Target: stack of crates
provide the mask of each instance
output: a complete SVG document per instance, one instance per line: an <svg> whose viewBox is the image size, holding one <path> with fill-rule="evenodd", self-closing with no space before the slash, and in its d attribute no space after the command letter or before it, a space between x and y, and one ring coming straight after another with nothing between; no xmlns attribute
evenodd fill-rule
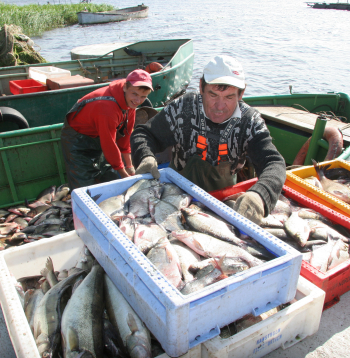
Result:
<svg viewBox="0 0 350 358"><path fill-rule="evenodd" d="M107 215L99 208L98 203L110 197L123 193L138 180L152 178L149 174L73 190L72 197L74 222L77 233L137 313L160 343L167 354L173 357L181 356L194 347L219 335L220 328L231 323L247 314L259 315L275 307L291 301L295 298L302 258L301 254L237 213L171 169L167 168L160 170L160 181L174 183L197 200L263 245L275 255L275 259L232 276L191 294L184 296L173 286L166 279L155 267L119 229ZM92 199L97 193L101 195L96 203Z"/></svg>

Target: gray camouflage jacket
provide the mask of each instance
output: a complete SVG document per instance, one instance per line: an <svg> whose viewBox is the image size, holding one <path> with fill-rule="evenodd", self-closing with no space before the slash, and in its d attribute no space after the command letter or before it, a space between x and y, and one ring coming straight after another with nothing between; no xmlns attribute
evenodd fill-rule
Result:
<svg viewBox="0 0 350 358"><path fill-rule="evenodd" d="M285 163L283 158L272 143L272 139L266 125L259 112L240 100L239 105L242 114L241 118L236 117L234 128L228 139L228 159L232 163L231 170L232 175L237 172L244 166L246 155L250 158L259 179L257 183L249 190L256 192L263 198L265 205L265 216L270 213L277 201L286 177ZM136 126L131 136L132 159L136 168L143 158L164 151L167 147L172 146L172 156L175 167L180 171L184 168L189 158L196 154L196 144L199 128L197 93L190 92L172 102L159 113L145 124ZM208 144L207 161L213 165L217 165L218 151L218 135L222 134L228 122L217 124L206 118Z"/></svg>

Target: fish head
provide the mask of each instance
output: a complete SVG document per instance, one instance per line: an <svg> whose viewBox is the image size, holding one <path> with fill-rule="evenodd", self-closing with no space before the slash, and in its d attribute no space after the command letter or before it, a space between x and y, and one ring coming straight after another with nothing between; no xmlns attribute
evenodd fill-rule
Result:
<svg viewBox="0 0 350 358"><path fill-rule="evenodd" d="M182 208L181 210L182 214L186 217L184 218L195 215L199 213L200 212L192 208L187 207L189 208Z"/></svg>
<svg viewBox="0 0 350 358"><path fill-rule="evenodd" d="M149 344L142 335L139 334L139 331L136 331L128 336L126 339L126 343L127 349L131 358L152 358L151 348Z"/></svg>
<svg viewBox="0 0 350 358"><path fill-rule="evenodd" d="M347 203L350 203L350 192L348 190L344 189L344 191L342 190L337 189L333 191L331 191L331 195L332 194L341 200Z"/></svg>

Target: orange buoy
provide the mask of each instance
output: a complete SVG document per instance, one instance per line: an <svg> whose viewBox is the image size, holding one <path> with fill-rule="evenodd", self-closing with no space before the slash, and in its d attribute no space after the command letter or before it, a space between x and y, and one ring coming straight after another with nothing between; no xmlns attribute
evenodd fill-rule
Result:
<svg viewBox="0 0 350 358"><path fill-rule="evenodd" d="M150 64L146 66L145 71L149 73L154 73L159 71L164 68L163 67L160 63L154 62L150 63Z"/></svg>
<svg viewBox="0 0 350 358"><path fill-rule="evenodd" d="M324 132L323 137L329 144L329 148L326 156L324 160L332 160L339 156L341 153L343 145L343 138L341 132L337 128L333 127L326 127ZM311 136L304 144L298 153L294 160L293 165L303 165L305 160L311 139Z"/></svg>

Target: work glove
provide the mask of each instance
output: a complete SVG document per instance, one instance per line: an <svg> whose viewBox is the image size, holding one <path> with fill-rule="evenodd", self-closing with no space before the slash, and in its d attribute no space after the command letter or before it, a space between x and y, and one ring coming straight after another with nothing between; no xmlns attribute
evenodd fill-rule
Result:
<svg viewBox="0 0 350 358"><path fill-rule="evenodd" d="M251 191L249 191L244 194L238 197L235 204L233 209L238 213L255 223L259 226L264 216L264 203L262 199L258 193Z"/></svg>
<svg viewBox="0 0 350 358"><path fill-rule="evenodd" d="M135 168L132 166L128 167L125 167L126 172L131 176L135 175Z"/></svg>
<svg viewBox="0 0 350 358"><path fill-rule="evenodd" d="M160 174L158 170L158 166L157 162L155 158L151 156L148 156L143 159L137 168L135 174L140 174L151 173L151 174L155 179L159 179L160 178Z"/></svg>

